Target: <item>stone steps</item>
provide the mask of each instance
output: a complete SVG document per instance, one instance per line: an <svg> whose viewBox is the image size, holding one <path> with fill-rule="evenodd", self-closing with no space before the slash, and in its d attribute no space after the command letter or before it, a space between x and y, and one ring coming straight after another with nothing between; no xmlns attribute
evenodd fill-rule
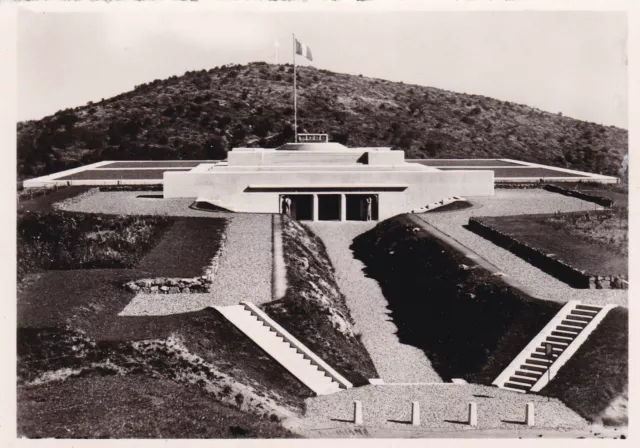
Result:
<svg viewBox="0 0 640 448"><path fill-rule="evenodd" d="M350 388L352 385L322 361L306 347L282 328L254 305L246 302L242 304L223 307L215 307L218 311L271 357L286 369L302 383L318 395L330 394L338 391L342 388Z"/></svg>
<svg viewBox="0 0 640 448"><path fill-rule="evenodd" d="M524 393L539 391L552 379L560 368L577 350L613 306L609 305L602 307L590 305L584 305L577 301L573 301L566 304L551 321L514 360L493 383L498 387ZM547 346L551 351L547 354Z"/></svg>

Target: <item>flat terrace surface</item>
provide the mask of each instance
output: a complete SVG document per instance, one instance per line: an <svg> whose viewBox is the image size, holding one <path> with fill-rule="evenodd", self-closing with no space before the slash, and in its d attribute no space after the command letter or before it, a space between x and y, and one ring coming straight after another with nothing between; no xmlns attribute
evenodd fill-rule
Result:
<svg viewBox="0 0 640 448"><path fill-rule="evenodd" d="M551 167L547 168L523 166L516 166L512 167L499 167L495 168L481 167L457 168L453 167L438 167L438 169L449 171L456 170L492 170L496 179L505 178L523 178L534 177L538 178L542 177L547 178L559 177L557 178L574 177L584 178L586 179L590 177L587 173L581 174L567 172L555 170Z"/></svg>
<svg viewBox="0 0 640 448"><path fill-rule="evenodd" d="M523 166L515 162L506 161L499 159L408 159L405 161L412 163L416 163L428 166L437 167L458 167L462 166L477 167L481 167L512 166Z"/></svg>
<svg viewBox="0 0 640 448"><path fill-rule="evenodd" d="M172 168L192 168L197 166L202 163L212 163L212 161L198 160L177 160L173 161L126 161L109 163L100 167L103 168Z"/></svg>
<svg viewBox="0 0 640 448"><path fill-rule="evenodd" d="M121 179L126 180L162 180L163 176L164 170L160 169L115 169L111 170L107 169L90 169L54 179L56 180L117 180ZM189 168L183 169L173 169L170 171L189 171Z"/></svg>

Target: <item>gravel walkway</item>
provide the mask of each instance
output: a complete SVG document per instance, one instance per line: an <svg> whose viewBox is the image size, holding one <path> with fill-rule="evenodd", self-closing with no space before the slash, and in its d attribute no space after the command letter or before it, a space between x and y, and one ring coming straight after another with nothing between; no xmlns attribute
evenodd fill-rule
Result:
<svg viewBox="0 0 640 448"><path fill-rule="evenodd" d="M100 192L97 188L77 198L73 198L60 206L63 210L90 213L137 215L157 215L199 217L224 217L239 216L233 213L215 212L190 209L189 207L195 199L183 198L164 199L161 192L155 191L111 192Z"/></svg>
<svg viewBox="0 0 640 448"><path fill-rule="evenodd" d="M368 223L348 222L344 223L322 222L306 223L323 241L336 272L336 280L347 301L348 306L355 321L355 331L362 333L362 341L369 353L380 376L386 383L441 382L440 378L434 370L424 352L414 347L400 343L396 334L397 328L389 316L388 304L376 280L366 277L363 271L364 264L353 257L350 245L355 237L373 227L377 223Z"/></svg>
<svg viewBox="0 0 640 448"><path fill-rule="evenodd" d="M302 423L310 430L320 430L330 428L354 428L353 419L353 401L358 400L362 402L364 426L394 429L413 428L410 424L411 412L411 401L420 402L421 418L421 428L468 431L473 429L467 424L469 402L477 402L478 416L478 429L524 429L525 405L530 402L534 403L536 428L559 429L569 429L588 428L588 423L577 414L558 400L531 394L522 394L492 387L477 385L454 385L449 382L431 385L409 385L405 386L379 385L372 385L351 389L333 394L305 399L306 413Z"/></svg>
<svg viewBox="0 0 640 448"><path fill-rule="evenodd" d="M531 190L506 190L496 189L495 196L484 198L472 198L473 207L463 210L439 213L424 213L417 216L453 238L505 272L541 297L560 302L566 302L570 300L579 300L586 303L601 304L614 304L627 306L627 290L601 290L575 289L530 264L521 258L468 230L463 227L472 216L500 216L526 214L537 214L591 210L598 208L592 203L539 189Z"/></svg>
<svg viewBox="0 0 640 448"><path fill-rule="evenodd" d="M221 255L219 267L213 282L211 293L176 294L138 294L134 298L120 314L124 316L147 315L165 315L182 313L199 310L209 306L218 306L235 305L242 301L250 301L257 304L265 303L271 300L272 260L272 235L271 215L253 214L234 214L228 225L226 243Z"/></svg>

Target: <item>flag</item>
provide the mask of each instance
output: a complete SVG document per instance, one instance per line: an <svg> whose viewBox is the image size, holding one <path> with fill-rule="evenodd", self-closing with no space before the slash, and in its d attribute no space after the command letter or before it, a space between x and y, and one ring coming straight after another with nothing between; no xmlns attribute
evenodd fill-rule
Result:
<svg viewBox="0 0 640 448"><path fill-rule="evenodd" d="M308 60L313 61L312 53L309 47L304 44L303 44L296 39L295 41L296 49L296 54L298 54L303 56L307 58Z"/></svg>

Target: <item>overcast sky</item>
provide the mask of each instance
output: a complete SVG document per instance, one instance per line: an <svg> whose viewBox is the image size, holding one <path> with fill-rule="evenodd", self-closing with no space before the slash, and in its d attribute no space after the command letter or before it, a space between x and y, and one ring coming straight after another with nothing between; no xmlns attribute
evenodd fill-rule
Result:
<svg viewBox="0 0 640 448"><path fill-rule="evenodd" d="M224 64L257 61L275 62L275 42L279 41L279 62L291 62L291 32L312 49L315 67L336 71L436 87L454 91L483 95L524 104L588 121L627 128L626 14L602 12L396 12L392 13L304 12L117 13L42 13L21 10L18 17L18 120L38 119L67 107L74 107L131 90L135 85L197 69L207 69Z"/></svg>

